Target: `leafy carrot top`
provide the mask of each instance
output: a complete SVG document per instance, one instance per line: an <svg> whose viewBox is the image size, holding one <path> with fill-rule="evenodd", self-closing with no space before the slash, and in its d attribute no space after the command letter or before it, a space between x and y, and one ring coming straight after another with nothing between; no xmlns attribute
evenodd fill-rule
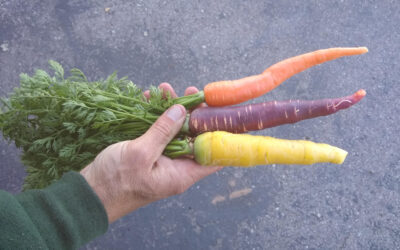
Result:
<svg viewBox="0 0 400 250"><path fill-rule="evenodd" d="M0 116L0 127L4 137L10 141L14 141L16 146L22 149L22 163L27 166L28 175L24 185L24 189L45 187L64 173L71 170L79 170L91 162L100 151L109 145L120 141L137 138L144 133L167 108L176 103L191 107L203 101L202 96L196 95L174 99L162 97L161 91L157 88L151 87L151 98L147 101L139 88L126 78L118 79L115 72L104 80L89 82L84 74L79 69L71 69L69 78L64 78L64 71L61 65L54 61L49 61L50 65L54 72L53 76L42 70L37 70L32 77L21 73L20 80L20 86L6 99L1 99L2 105ZM175 140L166 148L166 154L174 155L176 152L188 150L186 141ZM183 134L177 138L184 138Z"/></svg>

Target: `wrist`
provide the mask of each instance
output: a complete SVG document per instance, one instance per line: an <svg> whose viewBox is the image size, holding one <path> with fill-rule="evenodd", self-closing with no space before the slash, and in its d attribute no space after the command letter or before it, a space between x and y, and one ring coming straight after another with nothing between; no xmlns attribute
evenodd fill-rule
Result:
<svg viewBox="0 0 400 250"><path fill-rule="evenodd" d="M110 224L111 222L111 217L112 211L107 193L101 185L96 184L93 177L92 179L91 177L91 173L89 170L92 164L91 164L82 169L80 173L85 179L94 192L98 197L102 204L107 214L108 220Z"/></svg>

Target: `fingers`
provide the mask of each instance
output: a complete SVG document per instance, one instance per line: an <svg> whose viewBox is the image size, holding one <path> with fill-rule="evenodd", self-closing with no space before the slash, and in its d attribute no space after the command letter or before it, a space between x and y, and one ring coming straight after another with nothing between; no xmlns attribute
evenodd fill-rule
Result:
<svg viewBox="0 0 400 250"><path fill-rule="evenodd" d="M157 119L157 120L144 135L141 136L140 139L145 147L147 147L152 160L157 160L162 153L166 146L175 136L180 130L186 117L186 112L185 108L181 105L173 105Z"/></svg>
<svg viewBox="0 0 400 250"><path fill-rule="evenodd" d="M172 87L169 83L164 82L159 85L159 87L162 91L163 90L164 96L165 98L168 92L172 98L177 98L177 94L176 93Z"/></svg>
<svg viewBox="0 0 400 250"><path fill-rule="evenodd" d="M163 97L165 98L167 97L167 93L169 93L170 97L173 98L177 98L177 94L176 93L172 87L169 83L163 82L158 87L163 93ZM143 92L143 94L148 100L150 97L150 92L151 91L147 90Z"/></svg>
<svg viewBox="0 0 400 250"><path fill-rule="evenodd" d="M176 98L178 97L172 86L168 83L164 82L159 85L159 90L160 88L163 92L163 95L165 98L168 92L172 98ZM184 93L185 96L197 93L199 91L196 87L192 86L191 86L187 88ZM147 90L143 92L143 94L148 100L150 97L150 92L151 91ZM208 106L204 103L200 104L195 108L203 107L205 107Z"/></svg>
<svg viewBox="0 0 400 250"><path fill-rule="evenodd" d="M218 166L202 166L196 163L197 164L194 164L190 167L187 170L190 175L191 177L192 175L193 181L195 181L196 182L212 174L222 169L224 167ZM189 159L184 159L187 160Z"/></svg>
<svg viewBox="0 0 400 250"><path fill-rule="evenodd" d="M150 92L151 91L147 90L143 92L143 95L146 97L147 101L150 97Z"/></svg>
<svg viewBox="0 0 400 250"><path fill-rule="evenodd" d="M197 87L191 86L187 88L184 93L185 96L197 93L198 92L200 91L196 88Z"/></svg>
<svg viewBox="0 0 400 250"><path fill-rule="evenodd" d="M180 173L179 177L178 178L185 183L186 188L187 188L195 183L200 180L222 169L224 167L216 166L203 166L190 159L177 159L173 160L176 171Z"/></svg>

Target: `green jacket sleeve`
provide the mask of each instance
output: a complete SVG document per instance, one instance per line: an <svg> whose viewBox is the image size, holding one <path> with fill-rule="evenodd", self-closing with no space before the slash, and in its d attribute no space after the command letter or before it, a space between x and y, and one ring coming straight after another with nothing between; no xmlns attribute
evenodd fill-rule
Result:
<svg viewBox="0 0 400 250"><path fill-rule="evenodd" d="M12 195L4 191L0 191L0 249L76 249L94 238L106 232L108 225L108 218L102 203L83 177L79 173L73 172L69 172L58 181L44 189L27 191L16 195Z"/></svg>

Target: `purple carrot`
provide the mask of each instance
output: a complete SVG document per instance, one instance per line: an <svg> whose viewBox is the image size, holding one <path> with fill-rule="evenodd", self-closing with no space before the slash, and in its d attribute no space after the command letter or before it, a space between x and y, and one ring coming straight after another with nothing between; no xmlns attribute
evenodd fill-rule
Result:
<svg viewBox="0 0 400 250"><path fill-rule="evenodd" d="M365 90L361 89L352 95L344 97L328 99L314 100L301 100L275 101L256 104L251 104L242 106L224 107L208 107L195 109L190 115L189 126L190 132L195 135L208 131L215 131L219 130L237 133L242 133L247 131L258 130L291 123L295 123L299 121L316 117L329 115L335 113L340 110L345 109L359 102L366 94Z"/></svg>

